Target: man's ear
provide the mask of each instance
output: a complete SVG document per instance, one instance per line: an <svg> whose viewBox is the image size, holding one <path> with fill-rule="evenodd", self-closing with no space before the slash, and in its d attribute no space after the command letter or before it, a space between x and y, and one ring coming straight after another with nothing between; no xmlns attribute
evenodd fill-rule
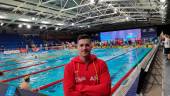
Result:
<svg viewBox="0 0 170 96"><path fill-rule="evenodd" d="M91 49L94 48L94 43L91 43L90 45Z"/></svg>

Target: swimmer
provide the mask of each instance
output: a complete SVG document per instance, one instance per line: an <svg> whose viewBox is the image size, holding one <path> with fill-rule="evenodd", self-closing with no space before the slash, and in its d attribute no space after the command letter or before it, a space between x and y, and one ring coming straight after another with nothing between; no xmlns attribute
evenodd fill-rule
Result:
<svg viewBox="0 0 170 96"><path fill-rule="evenodd" d="M35 54L35 59L37 59L38 58Z"/></svg>
<svg viewBox="0 0 170 96"><path fill-rule="evenodd" d="M30 90L30 85L29 87L30 80L30 76L29 75L24 77L24 81L21 83L20 87L21 89Z"/></svg>

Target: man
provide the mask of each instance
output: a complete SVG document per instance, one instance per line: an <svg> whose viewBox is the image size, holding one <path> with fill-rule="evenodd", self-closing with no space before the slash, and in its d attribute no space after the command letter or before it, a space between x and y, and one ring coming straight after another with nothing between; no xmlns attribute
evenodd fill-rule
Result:
<svg viewBox="0 0 170 96"><path fill-rule="evenodd" d="M110 77L106 63L102 60L97 58L95 55L91 54L92 45L91 44L91 40L89 36L87 35L80 35L78 38L77 42L78 44L77 46L79 51L78 56L73 58L70 63L69 63L65 66L64 75L64 95L67 96L108 96L110 95L111 87L111 81Z"/></svg>
<svg viewBox="0 0 170 96"><path fill-rule="evenodd" d="M23 89L27 90L31 90L29 85L30 81L30 76L29 75L24 77L24 81L21 83L20 88Z"/></svg>

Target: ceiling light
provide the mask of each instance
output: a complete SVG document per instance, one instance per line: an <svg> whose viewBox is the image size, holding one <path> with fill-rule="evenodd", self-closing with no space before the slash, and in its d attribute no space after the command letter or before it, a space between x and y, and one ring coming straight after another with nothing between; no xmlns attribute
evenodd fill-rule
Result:
<svg viewBox="0 0 170 96"><path fill-rule="evenodd" d="M91 19L93 17L87 17L87 19Z"/></svg>
<svg viewBox="0 0 170 96"><path fill-rule="evenodd" d="M26 25L29 30L31 27L31 25L27 25L29 24Z"/></svg>
<svg viewBox="0 0 170 96"><path fill-rule="evenodd" d="M6 17L7 16L0 15L0 19L5 19Z"/></svg>
<svg viewBox="0 0 170 96"><path fill-rule="evenodd" d="M59 23L56 25L65 25L63 23Z"/></svg>
<svg viewBox="0 0 170 96"><path fill-rule="evenodd" d="M160 2L164 3L166 0L160 0Z"/></svg>
<svg viewBox="0 0 170 96"><path fill-rule="evenodd" d="M37 20L35 17L30 18L34 21Z"/></svg>
<svg viewBox="0 0 170 96"><path fill-rule="evenodd" d="M129 17L126 17L126 20L129 20Z"/></svg>
<svg viewBox="0 0 170 96"><path fill-rule="evenodd" d="M162 21L162 23L165 23L165 21Z"/></svg>
<svg viewBox="0 0 170 96"><path fill-rule="evenodd" d="M73 26L76 24L74 23L70 24Z"/></svg>
<svg viewBox="0 0 170 96"><path fill-rule="evenodd" d="M108 6L112 6L112 4L108 4Z"/></svg>
<svg viewBox="0 0 170 96"><path fill-rule="evenodd" d="M47 24L51 23L48 21L41 21L41 23Z"/></svg>
<svg viewBox="0 0 170 96"><path fill-rule="evenodd" d="M24 25L21 24L19 24L18 27L20 28Z"/></svg>
<svg viewBox="0 0 170 96"><path fill-rule="evenodd" d="M55 30L58 30L58 27L56 27Z"/></svg>
<svg viewBox="0 0 170 96"><path fill-rule="evenodd" d="M95 4L95 1L94 0L90 0L90 4Z"/></svg>
<svg viewBox="0 0 170 96"><path fill-rule="evenodd" d="M114 8L114 13L117 13L118 9L116 8Z"/></svg>
<svg viewBox="0 0 170 96"><path fill-rule="evenodd" d="M24 18L19 18L18 20L20 21L31 22L32 20Z"/></svg>
<svg viewBox="0 0 170 96"><path fill-rule="evenodd" d="M104 0L99 0L99 2L104 2Z"/></svg>
<svg viewBox="0 0 170 96"><path fill-rule="evenodd" d="M167 6L166 5L162 5L161 7L162 11L163 9L164 11Z"/></svg>
<svg viewBox="0 0 170 96"><path fill-rule="evenodd" d="M85 26L79 26L81 28Z"/></svg>
<svg viewBox="0 0 170 96"><path fill-rule="evenodd" d="M3 26L4 24L5 23L1 23L0 25Z"/></svg>
<svg viewBox="0 0 170 96"><path fill-rule="evenodd" d="M40 26L40 29L44 28L42 27L44 26Z"/></svg>
<svg viewBox="0 0 170 96"><path fill-rule="evenodd" d="M11 8L13 8L9 5L4 5L0 4L0 7Z"/></svg>

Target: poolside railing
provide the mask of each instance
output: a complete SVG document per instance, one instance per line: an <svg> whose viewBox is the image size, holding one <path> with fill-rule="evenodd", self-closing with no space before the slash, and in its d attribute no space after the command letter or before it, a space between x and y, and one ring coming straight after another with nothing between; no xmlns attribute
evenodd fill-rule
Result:
<svg viewBox="0 0 170 96"><path fill-rule="evenodd" d="M136 80L139 80L139 76L141 71L141 67L142 68L147 65L151 65L150 64L153 59L153 58L157 51L158 47L159 46L155 46L147 55L141 62L140 61L138 65L132 68L131 67L131 71L130 69L129 72L125 74L125 76L116 83L114 87L113 86L111 90L112 96L127 96L127 94L129 92L133 90L137 91L138 82L136 85L136 89L129 90L134 83L139 81ZM128 95L128 96L132 96L133 95ZM136 95L136 92L135 93Z"/></svg>

